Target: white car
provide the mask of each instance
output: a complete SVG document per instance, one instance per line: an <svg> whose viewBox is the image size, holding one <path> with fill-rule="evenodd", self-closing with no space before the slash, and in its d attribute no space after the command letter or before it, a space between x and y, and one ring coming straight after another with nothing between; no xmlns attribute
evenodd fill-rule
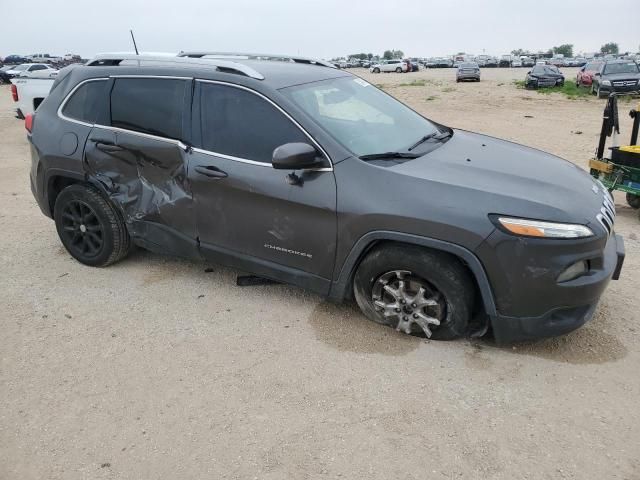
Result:
<svg viewBox="0 0 640 480"><path fill-rule="evenodd" d="M47 64L41 63L28 63L19 65L5 72L11 77L36 77L41 78L49 76L54 76L57 74L57 70Z"/></svg>
<svg viewBox="0 0 640 480"><path fill-rule="evenodd" d="M515 56L511 62L511 67L515 68L519 68L523 66L522 61L518 58L516 57Z"/></svg>
<svg viewBox="0 0 640 480"><path fill-rule="evenodd" d="M406 63L401 60L386 60L379 63L375 64L370 67L370 72L372 73L389 72L393 72L402 73L408 71L408 67Z"/></svg>

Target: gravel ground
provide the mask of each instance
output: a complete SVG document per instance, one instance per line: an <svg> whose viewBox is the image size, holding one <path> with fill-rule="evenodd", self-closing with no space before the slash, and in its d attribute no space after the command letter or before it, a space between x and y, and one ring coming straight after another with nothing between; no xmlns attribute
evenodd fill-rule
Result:
<svg viewBox="0 0 640 480"><path fill-rule="evenodd" d="M640 478L640 332L638 283L640 222L619 194L617 231L625 237L628 255L621 280L610 285L592 322L568 336L515 347L497 347L489 340L434 342L405 336L365 320L353 305L338 306L291 286L235 287L235 271L137 251L123 262L103 270L85 267L72 260L61 247L52 222L40 213L28 188L29 154L22 123L12 117L9 88L0 86L0 326L4 340L0 352L0 479L156 479L227 478L471 479ZM360 74L438 122L502 137L547 150L585 166L596 145L604 102L594 99L576 100L517 89L511 81L524 78L524 70L488 69L481 83L455 84L453 70L434 70L410 74ZM628 139L630 122L622 106L623 139ZM423 86L402 86L414 80L425 80Z"/></svg>

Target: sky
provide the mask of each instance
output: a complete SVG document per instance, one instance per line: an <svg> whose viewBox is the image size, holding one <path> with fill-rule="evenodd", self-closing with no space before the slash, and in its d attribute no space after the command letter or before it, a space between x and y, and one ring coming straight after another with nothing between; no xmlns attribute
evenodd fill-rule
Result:
<svg viewBox="0 0 640 480"><path fill-rule="evenodd" d="M599 51L601 45L612 41L618 43L621 51L640 51L640 0L443 0L389 0L385 1L339 0L156 0L152 1L118 0L95 2L88 0L0 0L0 11L4 16L0 55L46 53L61 55L72 53L88 58L98 53L132 51L129 28L134 30L139 50L154 52L173 52L195 50L293 54L327 59L360 52L378 54L388 49L400 49L408 56L425 57L450 55L459 52L500 55L518 48L536 51L567 43L574 44L574 53Z"/></svg>

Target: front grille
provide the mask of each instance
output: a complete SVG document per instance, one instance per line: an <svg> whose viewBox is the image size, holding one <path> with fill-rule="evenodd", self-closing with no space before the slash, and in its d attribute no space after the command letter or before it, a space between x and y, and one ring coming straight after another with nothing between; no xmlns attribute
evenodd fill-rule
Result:
<svg viewBox="0 0 640 480"><path fill-rule="evenodd" d="M599 213L598 213L596 217L601 225L604 227L608 234L611 234L613 230L615 221L616 213L613 197L611 195L602 184L600 184L603 192L603 203Z"/></svg>
<svg viewBox="0 0 640 480"><path fill-rule="evenodd" d="M636 85L638 81L634 80L627 80L623 81L613 81L612 83L614 87L632 87Z"/></svg>

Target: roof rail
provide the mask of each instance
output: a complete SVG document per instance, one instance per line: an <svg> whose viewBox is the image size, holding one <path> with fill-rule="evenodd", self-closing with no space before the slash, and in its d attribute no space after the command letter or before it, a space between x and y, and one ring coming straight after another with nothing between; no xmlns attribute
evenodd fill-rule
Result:
<svg viewBox="0 0 640 480"><path fill-rule="evenodd" d="M216 58L259 60L287 61L290 62L315 65L333 68L337 68L331 63L326 61L313 58L280 54L243 53L239 52L218 52L204 51L182 52L178 53L178 57L200 58L208 59L212 59Z"/></svg>
<svg viewBox="0 0 640 480"><path fill-rule="evenodd" d="M98 55L86 63L87 66L135 66L142 67L192 65L202 67L212 67L221 72L237 74L260 80L264 80L264 76L254 69L250 67L234 61L210 58L194 58L160 54L152 55L143 54L139 55L127 53L123 54L119 53L112 54L107 53Z"/></svg>

